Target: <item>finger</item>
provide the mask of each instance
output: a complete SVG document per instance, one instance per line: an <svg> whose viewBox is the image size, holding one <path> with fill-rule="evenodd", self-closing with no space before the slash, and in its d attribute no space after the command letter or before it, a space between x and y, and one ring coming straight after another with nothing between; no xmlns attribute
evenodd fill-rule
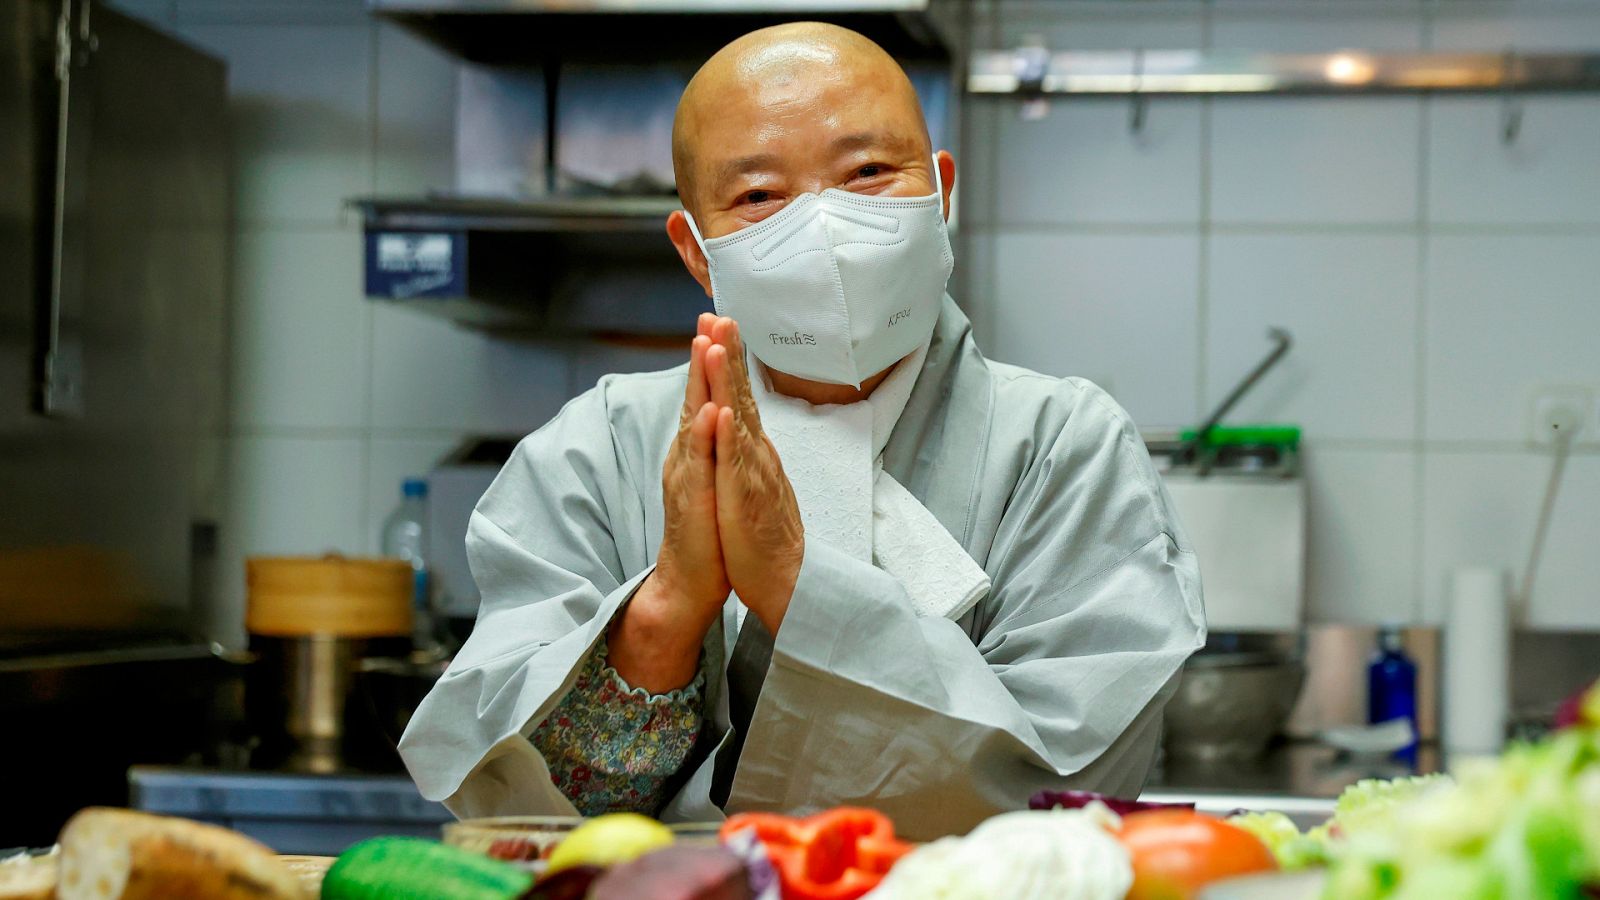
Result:
<svg viewBox="0 0 1600 900"><path fill-rule="evenodd" d="M720 407L715 421L716 451L717 462L716 471L716 479L719 492L732 485L731 480L736 473L736 469L741 463L738 434L733 411L726 407ZM730 492L728 496L736 496Z"/></svg>
<svg viewBox="0 0 1600 900"><path fill-rule="evenodd" d="M711 402L720 407L732 409L736 398L730 378L731 363L727 348L719 343L713 343L705 350L705 358L706 380L708 384Z"/></svg>
<svg viewBox="0 0 1600 900"><path fill-rule="evenodd" d="M738 338L737 323L730 317L716 317L710 328L709 335L715 342L728 348L732 352L733 344Z"/></svg>
<svg viewBox="0 0 1600 900"><path fill-rule="evenodd" d="M703 401L697 395L697 382L704 382L703 348L698 345L698 336L691 344L689 367L687 375L684 400L680 408L679 428L680 436L687 428L691 419Z"/></svg>
<svg viewBox="0 0 1600 900"><path fill-rule="evenodd" d="M691 416L710 400L709 387L706 380L705 353L712 344L710 337L699 335L692 341L685 409Z"/></svg>
<svg viewBox="0 0 1600 900"><path fill-rule="evenodd" d="M713 337L719 346L724 347L730 361L728 378L732 397L731 402L740 425L753 433L760 432L761 428L758 408L754 398L740 332L737 322L730 318L722 317L713 328Z"/></svg>
<svg viewBox="0 0 1600 900"><path fill-rule="evenodd" d="M709 336L711 332L712 327L719 318L716 314L709 312L703 312L698 316L697 323L697 335Z"/></svg>
<svg viewBox="0 0 1600 900"><path fill-rule="evenodd" d="M697 411L690 423L688 449L692 460L697 464L703 464L708 467L713 464L719 407L707 401Z"/></svg>
<svg viewBox="0 0 1600 900"><path fill-rule="evenodd" d="M722 342L729 347L730 353L736 353L742 355L743 351L742 342L742 333L736 320L725 316L723 320Z"/></svg>

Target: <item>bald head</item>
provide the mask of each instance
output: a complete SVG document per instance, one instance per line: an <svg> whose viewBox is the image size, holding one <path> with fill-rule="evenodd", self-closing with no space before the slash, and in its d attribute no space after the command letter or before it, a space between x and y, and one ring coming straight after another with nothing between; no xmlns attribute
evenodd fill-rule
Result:
<svg viewBox="0 0 1600 900"><path fill-rule="evenodd" d="M731 210L743 194L755 193L758 201L844 185L858 168L877 166L868 176L916 180L923 194L931 192L931 147L918 98L903 68L879 46L854 31L827 24L806 22L764 28L739 38L715 54L692 79L680 101L674 123L673 149L676 180L682 202L700 221Z"/></svg>

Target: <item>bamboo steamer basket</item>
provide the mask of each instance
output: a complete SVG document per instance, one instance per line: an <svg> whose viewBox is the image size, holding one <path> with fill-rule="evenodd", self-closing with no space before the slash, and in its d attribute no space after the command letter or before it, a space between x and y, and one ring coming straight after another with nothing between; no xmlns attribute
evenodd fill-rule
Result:
<svg viewBox="0 0 1600 900"><path fill-rule="evenodd" d="M247 602L246 628L253 634L271 637L298 637L321 636L348 638L406 637L412 635L413 569L403 560L328 556L320 557L254 557L246 560Z"/></svg>

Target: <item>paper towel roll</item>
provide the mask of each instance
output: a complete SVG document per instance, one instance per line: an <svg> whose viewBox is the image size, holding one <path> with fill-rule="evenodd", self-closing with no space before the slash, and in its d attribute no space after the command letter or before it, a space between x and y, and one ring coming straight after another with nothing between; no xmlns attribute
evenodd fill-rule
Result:
<svg viewBox="0 0 1600 900"><path fill-rule="evenodd" d="M1444 712L1442 734L1446 752L1455 755L1495 754L1502 750L1509 711L1509 684L1510 620L1505 570L1487 567L1461 567L1451 573L1448 614L1444 637Z"/></svg>

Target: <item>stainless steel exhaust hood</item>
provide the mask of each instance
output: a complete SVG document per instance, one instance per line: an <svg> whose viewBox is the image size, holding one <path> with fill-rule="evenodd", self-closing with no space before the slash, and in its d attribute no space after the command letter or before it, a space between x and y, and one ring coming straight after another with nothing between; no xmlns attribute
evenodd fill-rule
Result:
<svg viewBox="0 0 1600 900"><path fill-rule="evenodd" d="M701 57L737 36L763 26L801 19L828 20L863 32L898 57L948 57L960 30L955 23L961 0L367 0L370 12L401 24L468 60L483 62L522 60L554 51L569 59L577 55L617 59L644 53L653 58L679 54Z"/></svg>
<svg viewBox="0 0 1600 900"><path fill-rule="evenodd" d="M971 5L965 0L366 0L370 14L402 25L463 61L458 82L455 181L418 196L350 198L364 223L366 295L474 328L535 334L602 333L686 339L684 326L708 305L703 292L685 273L662 225L676 205L666 133L681 87L708 54L752 29L788 21L822 20L850 27L873 39L902 61L916 84L936 140L949 147L960 95L954 74Z"/></svg>

